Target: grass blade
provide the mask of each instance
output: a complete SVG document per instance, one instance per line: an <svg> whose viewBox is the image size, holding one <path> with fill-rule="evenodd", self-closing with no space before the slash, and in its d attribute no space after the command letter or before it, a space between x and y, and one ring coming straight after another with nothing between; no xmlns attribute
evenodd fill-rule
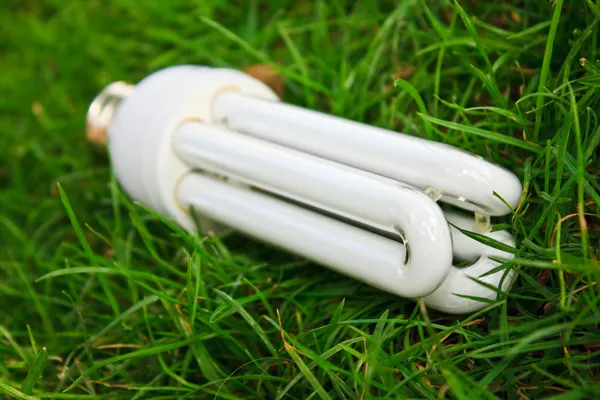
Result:
<svg viewBox="0 0 600 400"><path fill-rule="evenodd" d="M71 385L64 390L64 392L68 392L80 384L83 380L89 376L95 371L105 366L125 360L131 360L136 358L145 357L180 348L189 345L198 339L193 337L188 339L172 343L154 346L107 359L96 363L91 367L83 372Z"/></svg>
<svg viewBox="0 0 600 400"><path fill-rule="evenodd" d="M223 299L232 305L257 334L270 352L273 356L277 356L278 352L269 340L261 326L255 320L237 301L227 294L217 289L213 290Z"/></svg>
<svg viewBox="0 0 600 400"><path fill-rule="evenodd" d="M0 381L0 390L16 399L23 400L41 400L39 399L41 398L28 395Z"/></svg>
<svg viewBox="0 0 600 400"><path fill-rule="evenodd" d="M563 0L556 0L553 4L554 9L549 32L546 43L544 57L538 87L538 93L543 93L548 83L548 78L550 74L550 66L557 30L561 15L563 3ZM540 129L541 130L543 98L541 97L537 97L535 106L536 110L534 134L533 136L534 140L538 140Z"/></svg>
<svg viewBox="0 0 600 400"><path fill-rule="evenodd" d="M319 381L300 357L296 348L288 343L285 338L285 334L282 325L279 310L277 310L277 313L281 336L286 352L288 353L296 365L300 370L302 374L312 386L318 396L322 399L327 400L331 400L331 398Z"/></svg>
<svg viewBox="0 0 600 400"><path fill-rule="evenodd" d="M507 144L537 153L543 152L542 148L533 144L494 132L476 127L443 120L441 119L422 114L418 114L421 118L431 123L451 129L464 132L469 133L489 139L495 142Z"/></svg>
<svg viewBox="0 0 600 400"><path fill-rule="evenodd" d="M46 349L44 346L38 353L31 366L26 377L21 386L22 392L27 395L31 395L33 392L33 388L37 380L41 378L48 358L48 354Z"/></svg>

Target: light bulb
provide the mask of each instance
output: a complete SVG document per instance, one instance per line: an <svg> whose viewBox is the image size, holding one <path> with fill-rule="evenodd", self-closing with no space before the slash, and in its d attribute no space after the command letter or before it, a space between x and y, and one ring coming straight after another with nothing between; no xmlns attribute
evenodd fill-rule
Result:
<svg viewBox="0 0 600 400"><path fill-rule="evenodd" d="M498 193L512 208L517 205L521 192L520 182L513 174L480 158L452 147L281 103L273 92L260 82L238 71L180 65L162 70L147 77L134 88L124 89L123 84L108 86L92 104L88 113L88 130L108 129L108 143L115 174L127 193L190 230L195 228L190 209L201 217L200 226L206 228L216 222L309 259L396 295L412 298L422 297L429 307L452 313L468 312L484 307L486 303L459 296L463 295L492 300L497 296L490 286L506 292L515 274L498 272L478 278L498 265L489 255L510 257L471 239L449 225L448 221L462 229L475 230L474 219L445 213L427 193L437 193L440 200L479 214L502 215L511 211L493 193ZM461 258L479 259L467 269L452 268L453 253ZM511 246L513 238L506 232L488 232L483 233ZM472 278L481 279L486 285L477 284Z"/></svg>

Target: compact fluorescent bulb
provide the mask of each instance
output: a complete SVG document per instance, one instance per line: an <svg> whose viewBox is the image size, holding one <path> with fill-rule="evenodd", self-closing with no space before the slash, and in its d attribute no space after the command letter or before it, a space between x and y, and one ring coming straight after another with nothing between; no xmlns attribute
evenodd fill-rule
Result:
<svg viewBox="0 0 600 400"><path fill-rule="evenodd" d="M512 207L516 207L521 194L521 184L515 175L478 157L449 146L397 133L279 102L277 96L260 81L235 70L190 66L176 66L159 71L147 77L134 87L119 83L112 84L99 94L88 110L88 131L108 131L108 145L115 174L127 193L190 230L196 226L190 214L192 207L199 216L201 229L214 229L216 222L309 259L396 295L412 298L422 297L429 307L452 313L468 312L484 307L486 303L471 298L495 300L498 291L508 291L514 278L513 272L500 271L482 276L499 265L488 256L510 258L509 254L487 247L455 229L475 230L474 219L454 213L445 214L426 192L439 194L439 200L482 215L503 215L511 210L493 194L497 193ZM508 245L514 245L511 235L504 231L491 233L488 229L484 234ZM460 269L452 266L453 256L474 261L469 267Z"/></svg>

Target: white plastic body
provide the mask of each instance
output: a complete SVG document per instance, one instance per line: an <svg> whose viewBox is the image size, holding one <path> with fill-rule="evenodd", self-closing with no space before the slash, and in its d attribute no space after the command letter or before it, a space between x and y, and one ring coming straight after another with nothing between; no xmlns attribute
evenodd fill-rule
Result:
<svg viewBox="0 0 600 400"><path fill-rule="evenodd" d="M442 190L445 200L471 210L483 208L493 214L505 213L491 193L495 190L514 206L521 187L513 175L476 157L443 145L316 113L290 106L280 107L275 94L262 83L237 71L189 66L179 66L156 72L139 83L132 95L121 103L109 128L109 148L116 177L129 195L192 231L195 226L188 208L193 207L201 217L201 230L211 230L213 221L224 224L395 294L412 298L426 296L428 306L456 313L475 307L483 307L485 303L467 304L452 294L473 283L465 274L479 274L479 269L452 270L452 245L449 226L439 207L424 194L405 183ZM495 298L495 292L487 290L476 297ZM390 239L390 235L402 236L409 246ZM461 301L455 308L447 302L448 295ZM479 246L476 253L485 255L487 250Z"/></svg>
<svg viewBox="0 0 600 400"><path fill-rule="evenodd" d="M136 85L134 92L122 101L115 113L108 132L108 145L114 170L119 181L129 195L157 211L173 219L187 229L194 229L194 224L187 211L182 209L176 201L177 187L179 180L192 169L173 152L173 135L180 124L186 121L214 122L212 104L218 93L229 90L236 90L254 97L277 102L277 96L264 84L238 71L185 65L167 68L151 74ZM209 220L201 220L202 228L207 230L213 227Z"/></svg>

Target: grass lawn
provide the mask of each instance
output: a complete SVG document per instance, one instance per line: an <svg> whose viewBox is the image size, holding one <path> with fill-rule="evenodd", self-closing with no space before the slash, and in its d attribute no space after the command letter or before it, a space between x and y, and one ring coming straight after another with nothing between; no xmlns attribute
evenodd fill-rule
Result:
<svg viewBox="0 0 600 400"><path fill-rule="evenodd" d="M302 0L243 1L207 0L0 0L0 373L0 395L12 399L135 399L254 398L319 399L338 398L577 399L600 398L600 299L598 259L600 244L600 61L600 0L541 0L491 1L407 0L398 1ZM124 196L112 176L106 154L86 142L83 122L89 101L107 84L118 79L134 83L157 69L183 63L240 68L263 63L278 67L283 77L287 102L450 144L478 154L515 172L525 185L521 203L512 216L493 220L499 229L510 229L516 238L515 260L505 265L519 272L512 292L482 311L471 315L449 316L419 307L417 303L389 295L321 267L234 234L204 238L184 234Z"/></svg>

